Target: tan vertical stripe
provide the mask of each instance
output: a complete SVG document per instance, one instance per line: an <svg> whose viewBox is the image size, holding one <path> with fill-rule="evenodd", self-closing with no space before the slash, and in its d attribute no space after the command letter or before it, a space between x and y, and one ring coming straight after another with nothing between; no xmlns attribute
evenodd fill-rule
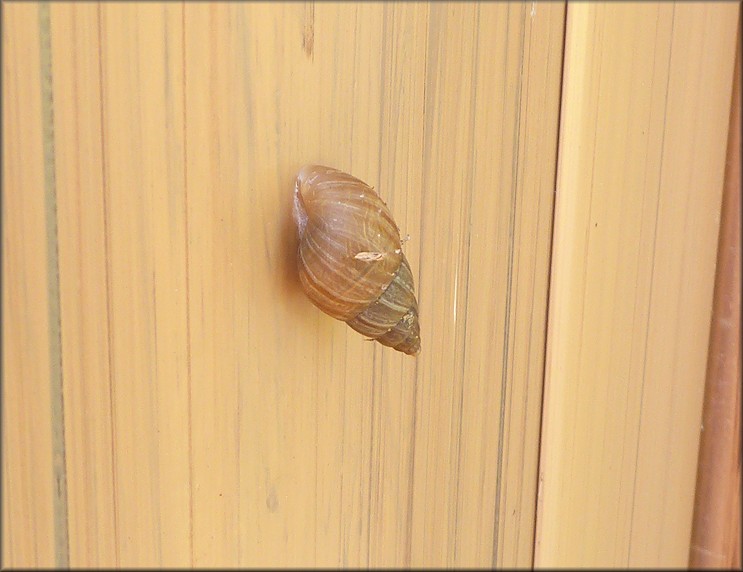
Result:
<svg viewBox="0 0 743 572"><path fill-rule="evenodd" d="M62 371L60 299L57 230L57 212L54 149L54 123L52 77L50 14L48 3L41 3L39 8L40 68L42 97L46 235L47 241L47 274L49 298L49 334L52 446L55 563L57 567L69 567L69 550L67 518L67 491L65 457L63 388Z"/></svg>

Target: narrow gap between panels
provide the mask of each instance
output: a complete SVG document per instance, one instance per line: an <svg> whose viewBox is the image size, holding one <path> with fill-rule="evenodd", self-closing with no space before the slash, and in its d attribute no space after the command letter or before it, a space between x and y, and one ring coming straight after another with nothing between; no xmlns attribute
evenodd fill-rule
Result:
<svg viewBox="0 0 743 572"><path fill-rule="evenodd" d="M563 25L563 40L561 50L560 88L558 114L557 120L558 126L554 147L556 155L553 187L554 191L551 222L548 266L549 270L547 283L545 329L542 374L542 387L538 438L537 443L538 454L537 459L537 489L534 501L535 505L534 514L532 552L532 562L531 567L535 568L537 547L539 540L538 536L539 508L539 501L542 491L542 451L544 424L544 416L546 389L547 352L549 336L549 325L550 308L553 273L555 218L558 197L557 185L560 155L560 145L562 126L563 99L565 84L565 60L567 36L567 23L570 6L566 1L564 10Z"/></svg>
<svg viewBox="0 0 743 572"><path fill-rule="evenodd" d="M48 312L49 376L51 411L52 451L54 538L55 565L59 568L69 568L68 502L67 491L62 358L60 290L58 242L57 208L54 137L54 117L50 16L50 5L45 2L39 5L40 72L44 175L44 198L47 265Z"/></svg>

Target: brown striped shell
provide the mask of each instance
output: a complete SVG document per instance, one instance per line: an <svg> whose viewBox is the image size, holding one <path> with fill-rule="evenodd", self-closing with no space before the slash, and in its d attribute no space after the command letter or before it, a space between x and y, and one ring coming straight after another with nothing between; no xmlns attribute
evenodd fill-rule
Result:
<svg viewBox="0 0 743 572"><path fill-rule="evenodd" d="M336 169L315 165L306 165L297 174L294 193L294 215L299 231L298 265L300 280L306 294L315 305L330 316L346 322L354 330L385 345L410 355L416 355L420 350L418 311L411 270L402 248L399 230L387 206L373 189L359 179Z"/></svg>

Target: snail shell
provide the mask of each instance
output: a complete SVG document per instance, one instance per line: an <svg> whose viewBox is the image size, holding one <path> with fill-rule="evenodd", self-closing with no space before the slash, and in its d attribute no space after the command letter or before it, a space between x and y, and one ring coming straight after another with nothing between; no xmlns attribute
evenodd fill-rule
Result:
<svg viewBox="0 0 743 572"><path fill-rule="evenodd" d="M298 266L300 281L306 294L317 307L332 317L346 322L352 329L387 346L410 355L417 355L420 350L418 311L411 269L402 249L399 229L386 205L375 191L364 182L342 171L318 165L308 165L301 168L296 179L294 194L294 216L299 233Z"/></svg>

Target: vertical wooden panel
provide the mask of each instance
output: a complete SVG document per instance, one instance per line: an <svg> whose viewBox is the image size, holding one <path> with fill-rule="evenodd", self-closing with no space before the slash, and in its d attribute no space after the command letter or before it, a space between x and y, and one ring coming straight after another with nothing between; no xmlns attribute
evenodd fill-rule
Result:
<svg viewBox="0 0 743 572"><path fill-rule="evenodd" d="M59 251L71 565L76 566L387 566L528 566L531 562L542 368L564 14L563 4L306 3L52 5L51 9L56 174L59 190ZM370 342L315 309L300 290L296 273L296 232L291 217L293 179L300 165L313 161L347 170L377 188L399 222L419 293L424 351L417 360ZM13 500L4 510L5 521L44 523L42 505L23 508ZM51 459L50 443L26 433L13 436L17 452L32 444L39 461ZM10 229L13 253L34 248L27 220ZM32 59L22 55L15 64L23 81L38 87ZM6 553L30 552L40 535L23 532ZM25 491L20 468L4 474L3 491ZM14 172L31 179L36 165L11 153ZM40 109L14 123L16 130L40 128ZM32 486L51 486L52 480L36 470ZM48 291L28 292L36 303ZM33 344L48 330L30 332Z"/></svg>
<svg viewBox="0 0 743 572"><path fill-rule="evenodd" d="M467 329L464 377L457 533L455 564L461 566L481 566L492 556L492 567L531 566L532 562L547 299L555 173L565 6L558 3L533 4L480 7L474 151L474 169L467 291ZM492 69L503 70L503 77L493 74ZM500 354L500 362L490 361ZM492 519L492 538L488 523Z"/></svg>
<svg viewBox="0 0 743 572"><path fill-rule="evenodd" d="M182 566L190 563L189 397L186 277L183 111L182 7L174 4L113 4L100 5L100 17L104 182L103 190L106 260L107 281L111 363L113 446L118 561L121 566L152 565Z"/></svg>
<svg viewBox="0 0 743 572"><path fill-rule="evenodd" d="M428 44L421 252L421 313L428 350L419 357L413 531L413 566L531 565L538 433L551 218L564 9L562 5L432 5Z"/></svg>
<svg viewBox="0 0 743 572"><path fill-rule="evenodd" d="M731 110L729 126L725 183L723 194L710 341L707 363L705 393L696 484L694 515L689 562L690 568L741 568L741 424L741 322L741 164L741 29L739 23Z"/></svg>
<svg viewBox="0 0 743 572"><path fill-rule="evenodd" d="M186 75L191 326L194 388L194 550L196 563L302 564L313 561L321 565L492 563L495 524L508 509L517 525L501 528L499 562L530 562L541 367L563 13L559 4L537 13L530 7L454 5L376 6L289 4L280 9L263 6L205 6L186 11ZM380 189L410 239L405 246L418 277L426 348L418 363L364 341L308 305L295 281L294 232L289 217L293 174L302 163L314 161L347 169ZM484 258L498 244L495 265L512 276L493 285L486 270L478 275L478 306L467 303L468 260ZM471 408L486 417L481 394L488 405L503 409L503 421L485 427L463 421ZM508 337L491 316L507 316L518 308L531 323ZM509 410L520 423L499 448L492 432L506 431ZM477 383L463 410L464 380L478 375ZM465 368L465 345L480 338L493 342L477 346ZM531 289L518 306L506 293L515 287ZM507 470L501 489L481 473L487 465L493 477ZM475 33L497 23L508 37ZM514 387L508 402L501 398L500 386ZM478 93L476 68L488 86ZM459 442L480 444L459 453ZM517 362L502 368L503 353ZM479 226L473 243L470 218ZM508 134L501 147L494 133ZM499 96L501 113L491 111ZM503 496L496 516L496 495ZM504 224L494 226L496 212Z"/></svg>
<svg viewBox="0 0 743 572"><path fill-rule="evenodd" d="M3 565L15 567L51 567L57 564L55 549L55 521L51 388L49 289L45 179L39 9L35 4L3 4L3 206L2 210L3 244L3 429Z"/></svg>
<svg viewBox="0 0 743 572"><path fill-rule="evenodd" d="M684 566L687 562L719 216L738 4L574 4L568 10L563 98L553 254L536 552L536 566Z"/></svg>
<svg viewBox="0 0 743 572"><path fill-rule="evenodd" d="M71 566L115 566L117 562L117 537L112 424L108 305L106 263L106 236L103 187L104 183L101 114L100 53L98 19L99 10L95 4L60 4L51 6L55 126L55 154L58 209L64 388L69 515L70 561Z"/></svg>

